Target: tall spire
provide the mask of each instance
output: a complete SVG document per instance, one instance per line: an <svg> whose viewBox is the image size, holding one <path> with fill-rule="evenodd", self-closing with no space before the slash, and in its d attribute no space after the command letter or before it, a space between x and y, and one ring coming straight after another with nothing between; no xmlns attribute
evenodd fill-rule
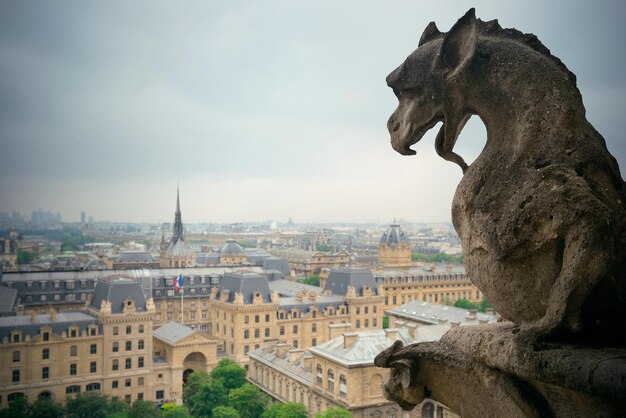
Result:
<svg viewBox="0 0 626 418"><path fill-rule="evenodd" d="M175 219L173 229L172 243L179 239L183 239L183 229L182 218L180 208L179 189L177 185L177 195L176 206Z"/></svg>

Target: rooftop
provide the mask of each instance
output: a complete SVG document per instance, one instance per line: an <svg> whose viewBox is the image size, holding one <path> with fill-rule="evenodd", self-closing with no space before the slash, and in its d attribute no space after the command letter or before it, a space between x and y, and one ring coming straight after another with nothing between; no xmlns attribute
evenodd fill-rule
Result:
<svg viewBox="0 0 626 418"><path fill-rule="evenodd" d="M179 341L196 332L195 330L190 327L174 322L170 322L164 325L153 331L152 335L170 344L174 344Z"/></svg>
<svg viewBox="0 0 626 418"><path fill-rule="evenodd" d="M473 313L469 310L441 304L421 301L413 301L408 303L395 307L386 311L387 314L403 318L409 320L434 325L438 324L442 321L453 322L463 325L477 325L481 320L491 323L495 323L499 319L498 315L486 313L478 312Z"/></svg>

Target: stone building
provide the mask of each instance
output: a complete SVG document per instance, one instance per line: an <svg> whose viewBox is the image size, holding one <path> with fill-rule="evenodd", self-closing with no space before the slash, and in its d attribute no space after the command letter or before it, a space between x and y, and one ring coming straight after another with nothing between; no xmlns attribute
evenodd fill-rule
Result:
<svg viewBox="0 0 626 418"><path fill-rule="evenodd" d="M387 267L409 267L412 263L412 254L411 243L398 223L394 221L384 233L381 237L378 252L378 264Z"/></svg>
<svg viewBox="0 0 626 418"><path fill-rule="evenodd" d="M308 276L321 273L323 269L339 267L345 267L349 265L349 254L346 252L331 253L319 252L291 249L272 249L269 253L288 262L293 276Z"/></svg>
<svg viewBox="0 0 626 418"><path fill-rule="evenodd" d="M341 407L349 410L354 417L371 418L397 418L422 417L423 409L437 411L439 417L457 417L441 405L428 400L421 406L410 412L405 412L396 404L383 398L381 387L383 380L381 370L374 366L374 356L397 340L407 344L416 342L406 330L394 329L355 332L345 332L325 343L305 350L294 348L282 341L269 344L250 353L250 359L248 379L277 402L300 402L309 410L310 416L334 407Z"/></svg>
<svg viewBox="0 0 626 418"><path fill-rule="evenodd" d="M0 271L18 271L17 256L17 242L14 236L8 236L0 238Z"/></svg>
<svg viewBox="0 0 626 418"><path fill-rule="evenodd" d="M58 312L53 308L46 314L38 314L33 310L30 315L0 317L0 364L5 365L0 371L0 408L17 397L24 396L31 401L43 396L62 401L68 396L87 391L98 391L131 402L138 399L158 401L165 400L181 401L184 376L194 370L209 370L216 362L216 340L206 334L178 324L168 324L153 332L155 306L151 299L146 299L139 282L125 278L100 279L91 300L83 310Z"/></svg>
<svg viewBox="0 0 626 418"><path fill-rule="evenodd" d="M429 302L442 303L448 301L452 303L460 299L465 299L476 303L481 301L484 297L483 293L474 286L467 275L464 265L442 263L423 266L415 266L405 271L393 270L386 270L375 274L375 281L385 289L385 307L395 307L414 300Z"/></svg>

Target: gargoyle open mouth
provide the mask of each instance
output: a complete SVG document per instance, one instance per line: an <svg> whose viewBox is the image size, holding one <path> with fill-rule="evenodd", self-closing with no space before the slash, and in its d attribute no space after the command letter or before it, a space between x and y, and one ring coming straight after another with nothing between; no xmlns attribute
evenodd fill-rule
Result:
<svg viewBox="0 0 626 418"><path fill-rule="evenodd" d="M438 113L433 116L433 118L413 131L413 133L406 139L404 141L400 138L392 137L392 147L398 152L403 155L415 155L416 151L410 148L413 145L420 141L424 134L435 126L439 122L444 120L444 114Z"/></svg>

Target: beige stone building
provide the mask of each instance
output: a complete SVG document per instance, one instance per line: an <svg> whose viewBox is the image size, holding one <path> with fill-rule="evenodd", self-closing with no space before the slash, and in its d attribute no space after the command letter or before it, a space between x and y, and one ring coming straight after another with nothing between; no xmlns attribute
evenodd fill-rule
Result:
<svg viewBox="0 0 626 418"><path fill-rule="evenodd" d="M321 273L323 269L327 269L339 267L345 267L349 265L349 254L345 252L332 253L318 252L294 249L282 249L280 250L274 249L269 252L275 256L285 260L289 263L293 276L303 275L308 276Z"/></svg>
<svg viewBox="0 0 626 418"><path fill-rule="evenodd" d="M203 333L184 327L166 326L152 334L156 310L151 298L146 300L139 282L123 278L100 279L91 299L80 311L65 311L57 313L55 309L50 309L48 314L38 314L32 309L31 314L0 317L0 363L4 366L0 370L0 408L17 397L24 396L31 401L41 397L49 397L61 402L68 396L83 392L98 391L131 402L138 399L153 400L181 400L183 375L191 370L210 369L216 362L216 340Z"/></svg>
<svg viewBox="0 0 626 418"><path fill-rule="evenodd" d="M412 250L410 241L398 223L393 222L383 234L380 241L378 253L378 263L380 266L391 267L409 267L412 263Z"/></svg>
<svg viewBox="0 0 626 418"><path fill-rule="evenodd" d="M292 402L302 403L309 411L311 417L330 408L337 407L348 409L354 417L365 418L397 418L422 417L424 412L436 411L439 417L451 418L456 416L443 406L428 400L410 412L402 411L398 405L385 399L382 394L381 388L386 371L376 367L373 362L376 355L395 341L400 340L407 344L415 342L406 330L388 329L380 330L344 333L325 343L307 350L294 348L283 342L269 344L250 353L250 359L248 379L275 400L283 403ZM424 415L432 418L436 415Z"/></svg>
<svg viewBox="0 0 626 418"><path fill-rule="evenodd" d="M453 303L460 299L466 299L476 303L480 302L485 296L472 284L467 275L463 265L455 264L441 263L411 268L406 271L386 270L375 274L376 282L385 289L385 308L398 306L408 302L416 300L428 302L443 303L448 302Z"/></svg>

